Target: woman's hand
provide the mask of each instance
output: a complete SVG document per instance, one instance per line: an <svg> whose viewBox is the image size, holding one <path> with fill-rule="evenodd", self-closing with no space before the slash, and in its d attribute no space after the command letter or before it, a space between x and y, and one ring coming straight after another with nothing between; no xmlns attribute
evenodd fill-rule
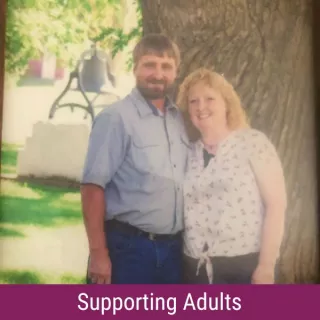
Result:
<svg viewBox="0 0 320 320"><path fill-rule="evenodd" d="M271 265L258 265L253 274L252 277L251 283L254 284L274 284L275 280L275 274L274 276L275 271L275 267Z"/></svg>

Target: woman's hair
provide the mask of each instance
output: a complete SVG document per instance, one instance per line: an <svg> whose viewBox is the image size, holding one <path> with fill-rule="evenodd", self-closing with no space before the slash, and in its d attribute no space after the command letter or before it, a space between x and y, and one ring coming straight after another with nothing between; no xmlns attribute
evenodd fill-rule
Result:
<svg viewBox="0 0 320 320"><path fill-rule="evenodd" d="M221 75L213 71L203 68L201 68L196 70L187 76L179 88L177 99L177 105L182 111L187 128L187 130L191 140L196 140L200 137L200 133L193 125L190 119L188 107L188 95L191 88L200 82L219 92L224 100L226 105L227 112L226 116L229 129L234 130L242 128L249 127L249 125L246 114L241 104L240 98L230 83Z"/></svg>

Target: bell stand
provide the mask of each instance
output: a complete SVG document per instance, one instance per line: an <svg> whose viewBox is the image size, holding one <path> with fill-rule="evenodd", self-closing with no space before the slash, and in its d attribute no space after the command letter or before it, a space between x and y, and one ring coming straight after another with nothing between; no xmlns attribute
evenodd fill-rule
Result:
<svg viewBox="0 0 320 320"><path fill-rule="evenodd" d="M115 92L109 91L101 90L101 88L90 89L89 92L97 94L91 101L88 97L86 87L83 82L83 69L81 69L84 65L86 61L94 62L99 60L101 65L106 68L104 70L109 81L114 88L114 80L113 75L109 72L108 57L105 53L100 50L98 51L94 42L90 49L84 52L81 56L74 70L70 73L68 82L65 88L61 93L55 100L52 105L50 109L49 115L49 119L53 119L56 111L62 108L69 107L73 113L74 108L79 108L85 110L85 114L84 119L86 119L88 114L90 115L92 123L95 116L94 107L94 103L97 98L102 94L113 94L117 99L121 99ZM61 104L60 103L61 100L70 89L71 83L76 79L77 81L77 87L70 90L76 91L80 91L87 104L88 105L84 105L77 103L69 102ZM89 60L85 58L89 55Z"/></svg>

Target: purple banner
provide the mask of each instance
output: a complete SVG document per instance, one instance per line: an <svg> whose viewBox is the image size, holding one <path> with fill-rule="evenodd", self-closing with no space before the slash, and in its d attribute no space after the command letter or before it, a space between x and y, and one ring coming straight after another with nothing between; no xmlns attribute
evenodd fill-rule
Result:
<svg viewBox="0 0 320 320"><path fill-rule="evenodd" d="M136 318L143 319L194 319L199 316L203 319L250 319L269 320L273 318L304 319L319 319L319 306L320 286L308 285L259 286L255 285L247 286L224 286L206 285L202 286L172 285L163 286L135 285L114 285L110 286L88 285L0 285L1 319L7 320L30 318L34 320L39 319L51 320L64 319L73 320L92 319L101 319L106 316L118 319L132 319Z"/></svg>

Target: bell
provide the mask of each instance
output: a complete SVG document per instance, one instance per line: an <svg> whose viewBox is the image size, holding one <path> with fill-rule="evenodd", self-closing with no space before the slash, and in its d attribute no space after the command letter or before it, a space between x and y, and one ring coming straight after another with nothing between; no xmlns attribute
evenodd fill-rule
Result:
<svg viewBox="0 0 320 320"><path fill-rule="evenodd" d="M70 72L69 80L66 86L62 92L54 101L50 109L49 115L49 119L53 119L56 110L61 108L70 107L72 111L76 108L84 109L86 111L84 119L89 114L93 122L95 116L94 107L94 102L100 94L110 94L119 99L119 96L114 92L113 88L115 88L115 78L110 69L109 60L107 54L96 48L95 42L88 51L83 52L74 71ZM86 104L81 104L74 102L60 103L61 100L70 89L73 80L77 80L77 84L73 90L79 91L81 92ZM87 93L94 93L95 95L94 99L89 99Z"/></svg>
<svg viewBox="0 0 320 320"><path fill-rule="evenodd" d="M80 90L80 84L85 92L92 93L100 93L104 87L108 87L112 86L108 77L108 71L109 67L106 60L101 58L96 53L88 59L83 60L82 70L79 70L79 75L78 90Z"/></svg>

